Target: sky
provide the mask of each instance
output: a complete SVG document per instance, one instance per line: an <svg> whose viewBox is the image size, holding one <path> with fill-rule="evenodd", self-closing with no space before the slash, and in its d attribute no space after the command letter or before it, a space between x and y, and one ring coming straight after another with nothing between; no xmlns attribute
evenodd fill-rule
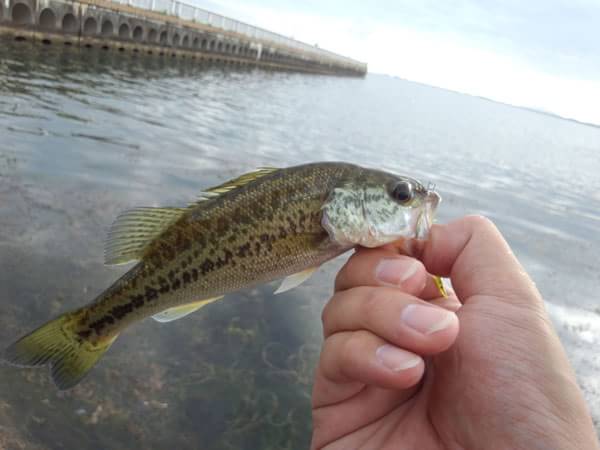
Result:
<svg viewBox="0 0 600 450"><path fill-rule="evenodd" d="M585 122L600 124L600 0L379 0L370 2L350 0L186 0L207 9L320 47L368 63L370 73L387 74L422 83L553 113Z"/></svg>

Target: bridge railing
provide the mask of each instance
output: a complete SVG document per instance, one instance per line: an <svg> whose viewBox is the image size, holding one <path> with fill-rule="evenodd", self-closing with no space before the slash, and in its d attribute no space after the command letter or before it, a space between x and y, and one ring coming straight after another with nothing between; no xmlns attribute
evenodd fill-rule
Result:
<svg viewBox="0 0 600 450"><path fill-rule="evenodd" d="M304 52L366 71L366 64L357 61L285 36L229 18L177 0L111 0L117 3L124 4L173 16L186 20L241 34L256 39L268 41Z"/></svg>

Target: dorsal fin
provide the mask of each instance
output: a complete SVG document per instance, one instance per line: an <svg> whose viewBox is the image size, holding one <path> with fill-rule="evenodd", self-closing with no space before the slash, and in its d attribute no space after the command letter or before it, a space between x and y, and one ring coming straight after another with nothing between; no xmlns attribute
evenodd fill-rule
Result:
<svg viewBox="0 0 600 450"><path fill-rule="evenodd" d="M186 212L187 208L163 208L141 207L126 211L117 217L109 232L105 248L105 264L112 265L121 264L140 259L149 243ZM209 188L202 192L198 201L191 204L190 207L198 206L202 202L231 191L278 170L279 168L263 167L251 172L247 173L219 185Z"/></svg>
<svg viewBox="0 0 600 450"><path fill-rule="evenodd" d="M140 207L123 212L117 218L109 231L105 247L105 264L111 265L116 264L121 264L140 259L148 244L186 212L186 208L164 208Z"/></svg>
<svg viewBox="0 0 600 450"><path fill-rule="evenodd" d="M221 184L207 189L202 192L198 201L202 201L217 197L222 194L229 192L247 184L255 180L279 170L278 168L266 167L261 167L254 171L245 174Z"/></svg>

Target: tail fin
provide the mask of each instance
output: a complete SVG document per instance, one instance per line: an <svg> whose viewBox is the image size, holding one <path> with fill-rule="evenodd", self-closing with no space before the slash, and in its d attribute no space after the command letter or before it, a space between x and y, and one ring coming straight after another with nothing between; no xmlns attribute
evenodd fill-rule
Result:
<svg viewBox="0 0 600 450"><path fill-rule="evenodd" d="M3 357L6 361L14 365L29 367L50 365L52 378L59 389L65 390L74 386L83 378L115 340L118 335L106 338L96 343L91 342L77 333L78 312L71 312L63 315L54 320L49 322L20 339L5 350Z"/></svg>

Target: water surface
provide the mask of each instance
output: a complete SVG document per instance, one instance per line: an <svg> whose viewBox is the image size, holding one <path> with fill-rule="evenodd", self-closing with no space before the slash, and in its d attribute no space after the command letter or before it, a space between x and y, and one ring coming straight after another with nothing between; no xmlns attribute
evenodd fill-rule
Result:
<svg viewBox="0 0 600 450"><path fill-rule="evenodd" d="M49 318L91 300L127 268L102 266L103 237L118 212L136 206L183 205L195 198L200 190L259 166L286 166L315 160L341 160L385 168L435 183L444 197L439 220L443 222L468 213L483 213L495 220L538 285L575 368L596 420L600 420L600 272L597 267L600 236L600 129L398 79L372 75L363 80L249 70L237 71L173 60L55 47L38 47L6 41L0 47L0 341L7 344ZM148 319L122 335L84 383L66 394L55 391L45 370L19 370L0 366L0 448L54 449L99 448L307 449L310 437L310 382L320 343L320 311L331 292L332 279L343 258L327 265L301 287L274 298L274 284L237 293L173 324L159 324Z"/></svg>

